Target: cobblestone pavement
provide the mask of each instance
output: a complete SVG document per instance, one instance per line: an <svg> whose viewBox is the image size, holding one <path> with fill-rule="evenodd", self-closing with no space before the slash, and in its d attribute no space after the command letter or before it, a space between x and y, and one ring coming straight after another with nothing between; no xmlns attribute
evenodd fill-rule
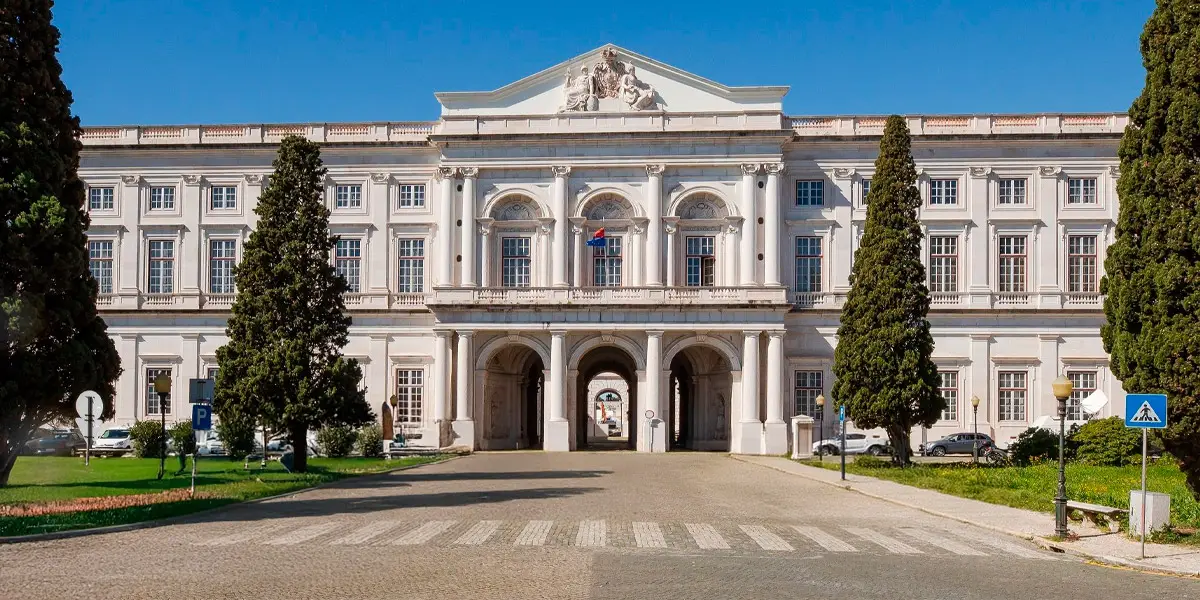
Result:
<svg viewBox="0 0 1200 600"><path fill-rule="evenodd" d="M498 453L479 455L384 476L364 478L263 503L233 507L174 525L104 535L0 546L0 598L379 598L821 598L834 595L852 598L1200 598L1200 582L1096 567L1043 551L1023 541L921 513L716 454L641 455L630 453Z"/></svg>

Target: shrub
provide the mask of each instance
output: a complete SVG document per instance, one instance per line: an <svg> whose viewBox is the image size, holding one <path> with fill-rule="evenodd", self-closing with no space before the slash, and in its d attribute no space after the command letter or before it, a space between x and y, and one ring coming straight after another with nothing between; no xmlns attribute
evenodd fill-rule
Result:
<svg viewBox="0 0 1200 600"><path fill-rule="evenodd" d="M877 457L865 454L856 456L854 457L854 465L865 468L882 468L892 466L892 462L890 460L886 461Z"/></svg>
<svg viewBox="0 0 1200 600"><path fill-rule="evenodd" d="M381 427L377 424L372 424L363 427L359 430L357 444L358 449L362 456L375 458L381 456L383 452L383 437Z"/></svg>
<svg viewBox="0 0 1200 600"><path fill-rule="evenodd" d="M172 443L177 454L194 454L196 450L196 444L195 435L190 421L181 421L172 426L168 431Z"/></svg>
<svg viewBox="0 0 1200 600"><path fill-rule="evenodd" d="M1016 464L1024 466L1039 461L1057 460L1058 454L1058 434L1047 429L1039 428L1029 428L1018 436L1017 440L1010 445L1008 449L1011 460Z"/></svg>
<svg viewBox="0 0 1200 600"><path fill-rule="evenodd" d="M316 438L319 446L325 455L332 457L344 457L350 454L354 447L357 436L357 432L349 427L343 426L332 426L320 429L317 433Z"/></svg>
<svg viewBox="0 0 1200 600"><path fill-rule="evenodd" d="M228 456L231 460L244 458L255 450L255 427L253 421L247 419L223 417L216 425L216 430Z"/></svg>
<svg viewBox="0 0 1200 600"><path fill-rule="evenodd" d="M165 439L165 433L160 422L148 420L136 422L130 430L130 438L135 456L142 458L151 458L158 457Z"/></svg>
<svg viewBox="0 0 1200 600"><path fill-rule="evenodd" d="M1141 447L1140 432L1124 426L1124 420L1120 417L1112 417L1092 421L1082 426L1073 437L1077 450L1077 460L1088 464L1102 466L1120 466L1140 463Z"/></svg>

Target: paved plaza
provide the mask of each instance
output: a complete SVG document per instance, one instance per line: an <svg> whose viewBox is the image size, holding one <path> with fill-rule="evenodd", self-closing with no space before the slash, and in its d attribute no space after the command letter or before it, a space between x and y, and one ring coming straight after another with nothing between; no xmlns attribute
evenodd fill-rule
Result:
<svg viewBox="0 0 1200 600"><path fill-rule="evenodd" d="M477 455L387 475L363 478L275 500L207 513L187 522L120 533L0 546L0 597L9 598L414 598L819 598L835 595L853 598L1123 598L1200 597L1196 581L1099 567L1015 539L718 454L544 453L514 452Z"/></svg>

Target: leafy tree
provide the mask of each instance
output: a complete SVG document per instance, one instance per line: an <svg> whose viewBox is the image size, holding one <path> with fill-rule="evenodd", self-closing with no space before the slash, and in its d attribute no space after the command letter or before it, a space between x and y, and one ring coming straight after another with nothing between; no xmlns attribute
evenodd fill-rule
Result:
<svg viewBox="0 0 1200 600"><path fill-rule="evenodd" d="M1009 455L1014 464L1026 466L1036 462L1057 461L1058 455L1059 437L1057 431L1038 427L1031 427L1020 433L1015 441L1007 447ZM1064 457L1069 459L1069 452L1064 452ZM1071 446L1065 443L1065 450L1069 450Z"/></svg>
<svg viewBox="0 0 1200 600"><path fill-rule="evenodd" d="M130 438L135 456L139 458L159 458L162 449L168 438L168 433L162 427L160 421L150 420L142 420L136 422L134 426L130 428Z"/></svg>
<svg viewBox="0 0 1200 600"><path fill-rule="evenodd" d="M95 309L97 286L89 271L85 232L89 222L84 207L84 186L77 176L80 149L78 119L71 114L72 97L61 80L62 69L56 57L60 32L51 24L51 0L6 1L0 11L0 258L0 485L5 485L20 450L40 424L74 416L74 399L87 388L97 391L104 401L104 418L113 415L114 380L120 375L119 355Z"/></svg>
<svg viewBox="0 0 1200 600"><path fill-rule="evenodd" d="M1100 331L1115 374L1129 391L1166 393L1169 397L1168 426L1161 439L1168 451L1178 458L1191 492L1200 500L1200 235L1200 101L1200 2L1193 0L1161 0L1142 31L1141 51L1146 72L1145 88L1129 109L1129 122L1120 145L1119 212L1115 242L1108 250L1101 290L1105 295L1106 322Z"/></svg>
<svg viewBox="0 0 1200 600"><path fill-rule="evenodd" d="M227 326L228 343L218 350L219 369L213 406L223 420L227 414L248 418L288 431L295 451L295 470L305 472L307 460L307 430L324 425L359 425L372 419L360 383L362 376L358 361L341 356L352 320L345 313L342 295L348 286L329 261L336 239L329 235L329 212L322 198L325 173L317 144L296 135L282 139L273 171L257 205L258 226L245 245L243 261L234 270L237 294Z"/></svg>
<svg viewBox="0 0 1200 600"><path fill-rule="evenodd" d="M875 167L865 229L850 277L851 288L842 312L835 353L833 399L846 407L847 417L861 428L885 428L895 449L893 461L902 465L908 464L911 451L911 428L916 425L933 426L946 404L938 390L938 373L931 356L934 345L927 316L929 301L920 249L922 235L917 216L922 199L915 185L917 177L908 129L903 118L892 115L887 121Z"/></svg>
<svg viewBox="0 0 1200 600"><path fill-rule="evenodd" d="M330 426L320 429L317 433L316 440L322 451L329 457L344 457L349 455L354 448L358 437L358 430L344 426Z"/></svg>
<svg viewBox="0 0 1200 600"><path fill-rule="evenodd" d="M223 446L227 456L231 460L244 458L255 451L255 426L252 419L236 415L229 409L214 426Z"/></svg>
<svg viewBox="0 0 1200 600"><path fill-rule="evenodd" d="M383 431L379 425L373 423L362 427L359 431L356 444L362 456L372 458L376 458L382 456L383 450Z"/></svg>
<svg viewBox="0 0 1200 600"><path fill-rule="evenodd" d="M1140 464L1141 452L1141 435L1137 430L1125 427L1123 417L1113 417L1090 421L1073 432L1071 442L1078 460L1086 464L1105 466L1119 466Z"/></svg>

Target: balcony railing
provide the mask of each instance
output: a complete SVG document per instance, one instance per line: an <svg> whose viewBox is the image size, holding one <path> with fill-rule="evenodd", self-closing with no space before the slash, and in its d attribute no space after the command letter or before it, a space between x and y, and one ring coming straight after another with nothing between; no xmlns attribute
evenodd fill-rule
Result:
<svg viewBox="0 0 1200 600"><path fill-rule="evenodd" d="M391 308L422 308L426 305L427 294L423 293L395 293L391 295Z"/></svg>
<svg viewBox="0 0 1200 600"><path fill-rule="evenodd" d="M171 307L183 304L183 297L172 293L152 293L141 295L141 305L144 307L156 308Z"/></svg>
<svg viewBox="0 0 1200 600"><path fill-rule="evenodd" d="M235 299L235 294L210 294L204 297L203 306L206 308L213 308L226 309L231 307Z"/></svg>
<svg viewBox="0 0 1200 600"><path fill-rule="evenodd" d="M792 304L797 308L817 308L832 305L831 296L824 292L802 292L798 291L793 293L793 300Z"/></svg>
<svg viewBox="0 0 1200 600"><path fill-rule="evenodd" d="M96 305L99 307L103 307L112 306L115 302L116 296L113 294L98 294L96 301Z"/></svg>
<svg viewBox="0 0 1200 600"><path fill-rule="evenodd" d="M956 292L930 292L930 303L931 307L940 308L949 308L961 306L966 295Z"/></svg>
<svg viewBox="0 0 1200 600"><path fill-rule="evenodd" d="M1095 308L1103 307L1103 297L1098 293L1068 293L1063 295L1063 307Z"/></svg>
<svg viewBox="0 0 1200 600"><path fill-rule="evenodd" d="M998 293L993 296L995 307L1024 307L1031 306L1031 299L1032 295L1026 292L1020 292L1018 293Z"/></svg>
<svg viewBox="0 0 1200 600"><path fill-rule="evenodd" d="M435 290L426 303L433 305L609 305L617 304L638 305L716 305L725 304L758 305L787 303L787 289L780 287L597 287L574 288L528 287L524 288L455 288Z"/></svg>

